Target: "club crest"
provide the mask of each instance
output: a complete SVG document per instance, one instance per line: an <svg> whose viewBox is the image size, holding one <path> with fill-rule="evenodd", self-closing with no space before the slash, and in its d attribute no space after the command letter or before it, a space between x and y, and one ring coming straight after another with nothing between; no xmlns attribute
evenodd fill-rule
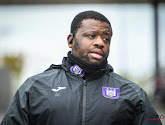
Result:
<svg viewBox="0 0 165 125"><path fill-rule="evenodd" d="M70 67L70 71L75 74L80 76L81 77L85 76L84 75L83 69L82 69L77 65L73 65L75 66Z"/></svg>
<svg viewBox="0 0 165 125"><path fill-rule="evenodd" d="M102 93L105 98L116 99L118 99L120 95L119 96L120 92L120 89L119 88L105 87L103 85L102 89Z"/></svg>

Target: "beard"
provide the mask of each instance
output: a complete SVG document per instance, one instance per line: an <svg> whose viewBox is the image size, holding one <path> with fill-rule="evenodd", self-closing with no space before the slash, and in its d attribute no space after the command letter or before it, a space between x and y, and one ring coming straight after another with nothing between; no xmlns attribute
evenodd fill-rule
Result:
<svg viewBox="0 0 165 125"><path fill-rule="evenodd" d="M96 46L96 47L92 49L98 48L96 49L101 49L102 50L104 54L103 53L103 58L106 58L102 61L97 63L98 62L91 62L90 58L88 57L88 53L90 53L90 50L86 55L82 55L83 51L81 49L81 44L75 37L75 42L72 49L73 50L77 53L80 53L78 55L73 53L73 55L77 57L78 58L80 58L78 59L86 63L87 64L88 64L95 67L100 66L105 64L105 62L107 62L108 55L106 56L103 50L102 49L102 48Z"/></svg>

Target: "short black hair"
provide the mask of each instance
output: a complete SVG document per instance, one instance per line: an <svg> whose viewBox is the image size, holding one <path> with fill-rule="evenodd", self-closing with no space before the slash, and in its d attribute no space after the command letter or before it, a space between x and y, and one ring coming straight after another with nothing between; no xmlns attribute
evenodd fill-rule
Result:
<svg viewBox="0 0 165 125"><path fill-rule="evenodd" d="M94 11L86 11L82 12L77 15L76 15L71 24L71 28L70 31L74 36L77 32L78 28L80 28L83 20L86 19L91 19L98 20L102 22L106 22L110 25L111 29L112 31L112 29L111 25L109 21L105 16L98 12Z"/></svg>

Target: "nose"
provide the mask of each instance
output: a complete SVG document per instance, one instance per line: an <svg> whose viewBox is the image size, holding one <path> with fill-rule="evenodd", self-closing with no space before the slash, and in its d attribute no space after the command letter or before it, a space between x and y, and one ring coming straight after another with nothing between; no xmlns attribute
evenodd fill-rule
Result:
<svg viewBox="0 0 165 125"><path fill-rule="evenodd" d="M94 46L101 47L99 48L104 48L105 45L103 40L101 36L99 36L95 39L94 44Z"/></svg>

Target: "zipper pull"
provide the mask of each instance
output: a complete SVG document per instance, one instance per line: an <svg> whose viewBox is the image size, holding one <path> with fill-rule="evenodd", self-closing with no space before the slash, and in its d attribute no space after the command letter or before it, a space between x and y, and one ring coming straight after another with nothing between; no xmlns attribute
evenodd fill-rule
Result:
<svg viewBox="0 0 165 125"><path fill-rule="evenodd" d="M87 86L86 81L85 79L84 82L84 86Z"/></svg>

